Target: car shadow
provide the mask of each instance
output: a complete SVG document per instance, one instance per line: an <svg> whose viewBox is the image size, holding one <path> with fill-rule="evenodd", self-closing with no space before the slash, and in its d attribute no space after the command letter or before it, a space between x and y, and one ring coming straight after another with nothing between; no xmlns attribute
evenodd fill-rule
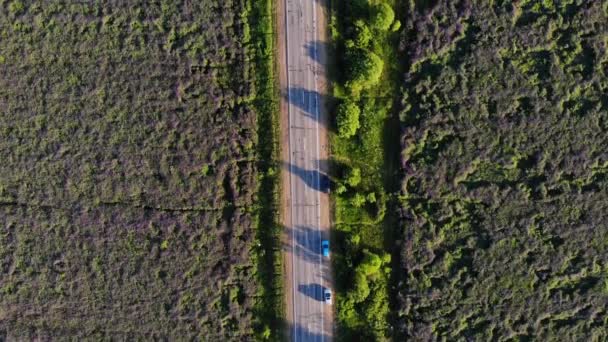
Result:
<svg viewBox="0 0 608 342"><path fill-rule="evenodd" d="M303 294L317 301L324 301L323 296L323 292L324 288L321 285L317 284L301 284L299 285L298 286L298 291Z"/></svg>

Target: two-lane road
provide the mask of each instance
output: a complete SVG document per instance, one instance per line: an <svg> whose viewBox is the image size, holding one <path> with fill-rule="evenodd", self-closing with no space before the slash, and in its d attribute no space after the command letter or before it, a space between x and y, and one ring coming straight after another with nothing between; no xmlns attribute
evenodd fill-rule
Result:
<svg viewBox="0 0 608 342"><path fill-rule="evenodd" d="M290 250L287 252L291 270L289 277L292 284L287 284L289 319L291 326L290 332L291 340L299 342L316 341L331 341L333 333L332 306L323 301L323 290L331 287L330 260L321 255L321 241L329 238L329 213L328 196L324 191L323 175L327 157L324 104L320 95L325 89L325 44L320 43L325 36L325 22L321 0L285 0L282 11L284 17L283 42L285 50L282 57L284 79L283 90L286 112L281 115L288 115L288 134L289 146L285 169L289 174L288 180L289 196L287 201L289 217L285 219Z"/></svg>

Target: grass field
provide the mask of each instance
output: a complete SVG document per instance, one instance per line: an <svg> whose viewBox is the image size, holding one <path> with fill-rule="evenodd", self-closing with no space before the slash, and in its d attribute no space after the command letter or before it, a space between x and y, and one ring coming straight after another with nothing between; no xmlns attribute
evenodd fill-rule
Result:
<svg viewBox="0 0 608 342"><path fill-rule="evenodd" d="M254 324L263 328L268 315L254 323L254 311L281 289L278 285L263 291L259 283L262 258L254 258L275 242L259 230L259 214L274 204L273 164L260 164L260 155L268 161L274 148L269 137L270 153L259 148L258 123L272 126L272 90L259 85L272 79L272 47L266 44L273 28L258 14L269 11L270 1L255 4L248 0L160 1L0 1L0 226L0 339L167 339L240 340L254 338Z"/></svg>
<svg viewBox="0 0 608 342"><path fill-rule="evenodd" d="M401 260L404 280L399 288L398 339L423 340L538 341L602 341L608 339L608 243L606 233L608 155L606 151L608 68L607 54L608 6L605 1L447 1L409 2L404 15L400 54L408 63L402 95L403 161L406 174L402 187L403 237Z"/></svg>

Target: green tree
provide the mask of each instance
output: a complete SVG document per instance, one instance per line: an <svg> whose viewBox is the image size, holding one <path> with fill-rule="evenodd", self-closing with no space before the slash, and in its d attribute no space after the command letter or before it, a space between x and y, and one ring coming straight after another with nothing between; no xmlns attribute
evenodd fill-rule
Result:
<svg viewBox="0 0 608 342"><path fill-rule="evenodd" d="M376 203L376 199L377 200L374 192L369 192L371 193L368 193L367 197L367 201L370 203Z"/></svg>
<svg viewBox="0 0 608 342"><path fill-rule="evenodd" d="M357 268L356 272L361 272L367 276L373 276L379 273L381 267L383 263L382 259L377 254L367 251L369 250L363 250L364 255L363 259L361 263Z"/></svg>
<svg viewBox="0 0 608 342"><path fill-rule="evenodd" d="M337 117L338 135L344 138L348 138L355 135L357 131L360 126L359 118L360 114L360 110L358 106L353 102L347 101L340 104L337 109Z"/></svg>
<svg viewBox="0 0 608 342"><path fill-rule="evenodd" d="M371 19L371 23L374 28L385 31L389 29L395 18L394 12L391 6L385 3L380 3L374 6L372 15Z"/></svg>
<svg viewBox="0 0 608 342"><path fill-rule="evenodd" d="M351 204L355 207L361 207L365 204L366 200L365 196L359 193L356 193L351 200Z"/></svg>
<svg viewBox="0 0 608 342"><path fill-rule="evenodd" d="M348 171L346 175L346 179L345 179L348 185L352 187L355 187L360 184L361 180L361 171L360 169L356 167L351 167Z"/></svg>
<svg viewBox="0 0 608 342"><path fill-rule="evenodd" d="M372 33L367 24L362 20L357 20L354 24L354 43L356 47L362 48L366 48L369 44L372 38Z"/></svg>
<svg viewBox="0 0 608 342"><path fill-rule="evenodd" d="M357 95L362 90L370 87L378 83L384 66L384 63L381 58L371 51L359 48L347 49L346 56L346 66L347 80L345 85L353 94Z"/></svg>
<svg viewBox="0 0 608 342"><path fill-rule="evenodd" d="M361 272L356 272L354 279L354 285L353 289L349 292L350 296L355 303L359 303L365 300L369 296L370 292L369 286L367 278L365 274Z"/></svg>

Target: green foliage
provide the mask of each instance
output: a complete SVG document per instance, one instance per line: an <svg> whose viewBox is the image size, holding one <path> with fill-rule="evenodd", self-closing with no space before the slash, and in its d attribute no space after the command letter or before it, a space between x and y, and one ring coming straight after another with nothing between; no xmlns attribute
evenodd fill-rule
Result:
<svg viewBox="0 0 608 342"><path fill-rule="evenodd" d="M362 90L371 88L378 83L382 74L384 63L380 57L371 51L359 48L351 48L346 51L346 69L347 79L345 86L354 94L359 94Z"/></svg>
<svg viewBox="0 0 608 342"><path fill-rule="evenodd" d="M339 184L336 189L336 193L338 194L342 194L346 193L347 189L345 185L343 184Z"/></svg>
<svg viewBox="0 0 608 342"><path fill-rule="evenodd" d="M366 277L370 277L378 275L380 268L382 265L382 258L376 254L372 253L367 250L363 250L363 259L355 271L358 272L363 273Z"/></svg>
<svg viewBox="0 0 608 342"><path fill-rule="evenodd" d="M356 47L364 49L368 47L370 42L373 38L373 34L369 27L362 19L355 21L354 26L355 33L354 34L354 43Z"/></svg>
<svg viewBox="0 0 608 342"><path fill-rule="evenodd" d="M358 114L357 129L348 129L346 135L337 117L337 134L333 135L331 141L333 157L343 163L342 180L337 190L331 193L335 203L335 228L345 235L345 239L336 243L334 267L337 273L336 315L338 324L337 340L384 340L390 335L388 290L392 268L387 264L379 267L373 262L384 259L371 257L365 249L381 251L392 242L392 233L397 226L384 220L397 212L391 211L386 216L389 198L386 192L396 191L397 184L394 180L397 164L389 160L397 153L398 139L398 124L389 124L390 129L384 130L392 115L391 92L398 87L397 72L400 68L395 52L399 44L393 32L397 31L399 24L391 31L395 15L387 0L383 6L379 1L356 0L332 2L333 37L338 60L336 65L339 75L334 87L334 96L342 103L357 103L357 109L351 109ZM362 271L376 268L370 275ZM361 271L352 273L360 267Z"/></svg>
<svg viewBox="0 0 608 342"><path fill-rule="evenodd" d="M345 177L345 180L348 185L352 187L355 187L361 183L361 169L357 167L353 167L348 170L348 171Z"/></svg>
<svg viewBox="0 0 608 342"><path fill-rule="evenodd" d="M393 96L401 101L401 113L404 173L401 196L403 242L401 246L397 312L402 313L395 323L395 340L544 340L603 340L608 338L607 319L604 302L608 260L608 241L600 228L608 218L607 183L605 164L606 101L601 100L608 81L604 56L608 19L602 10L603 2L557 1L499 1L464 3L459 9L449 0L439 0L431 6L426 2L412 2L401 19L406 25L401 31L403 50L399 53L408 65L401 94Z"/></svg>
<svg viewBox="0 0 608 342"><path fill-rule="evenodd" d="M363 194L357 193L352 197L351 202L354 207L358 208L362 207L365 203L366 202L366 198Z"/></svg>
<svg viewBox="0 0 608 342"><path fill-rule="evenodd" d="M367 202L372 203L376 203L376 196L374 192L370 192L366 197Z"/></svg>
<svg viewBox="0 0 608 342"><path fill-rule="evenodd" d="M401 26L401 22L399 20L395 20L391 25L390 30L392 32L396 32L400 30Z"/></svg>
<svg viewBox="0 0 608 342"><path fill-rule="evenodd" d="M201 171L202 175L206 176L210 174L211 169L209 165L210 164L206 164L202 166Z"/></svg>
<svg viewBox="0 0 608 342"><path fill-rule="evenodd" d="M351 290L347 293L347 306L352 307L358 304L376 308L368 310L365 313L370 322L384 322L382 314L388 313L388 304L385 300L381 292L376 292L381 283L372 281L381 276L380 271L382 266L387 259L390 263L390 258L383 258L367 250L363 250L363 259L354 271L354 279ZM385 323L379 323L379 326L375 327L380 332L385 330ZM370 286L375 287L373 293ZM354 317L350 317L349 320L354 320ZM385 307L382 309L377 307Z"/></svg>
<svg viewBox="0 0 608 342"><path fill-rule="evenodd" d="M201 0L184 5L184 1L4 1L0 1L1 70L0 151L0 220L6 234L0 234L0 258L8 265L0 270L0 340L250 340L264 336L276 341L281 327L280 250L276 238L280 232L276 224L277 177L269 171L276 166L276 99L272 38L273 2L242 0ZM45 314L24 314L34 309Z"/></svg>
<svg viewBox="0 0 608 342"><path fill-rule="evenodd" d="M22 1L16 0L10 2L8 7L9 11L12 15L19 15L23 13L25 9L25 7Z"/></svg>
<svg viewBox="0 0 608 342"><path fill-rule="evenodd" d="M380 2L373 7L371 15L371 24L374 28L385 31L389 29L393 23L395 18L395 14L391 6L384 2Z"/></svg>
<svg viewBox="0 0 608 342"><path fill-rule="evenodd" d="M354 283L353 289L348 293L350 299L355 303L360 303L367 299L370 293L370 290L367 278L365 274L361 272L355 272Z"/></svg>
<svg viewBox="0 0 608 342"><path fill-rule="evenodd" d="M338 107L336 111L336 117L338 129L338 133L341 137L346 138L351 137L355 135L360 126L359 118L360 114L360 109L354 102L346 101L341 103Z"/></svg>
<svg viewBox="0 0 608 342"><path fill-rule="evenodd" d="M265 325L262 331L261 335L261 339L264 340L269 340L272 335L272 331L269 326Z"/></svg>

